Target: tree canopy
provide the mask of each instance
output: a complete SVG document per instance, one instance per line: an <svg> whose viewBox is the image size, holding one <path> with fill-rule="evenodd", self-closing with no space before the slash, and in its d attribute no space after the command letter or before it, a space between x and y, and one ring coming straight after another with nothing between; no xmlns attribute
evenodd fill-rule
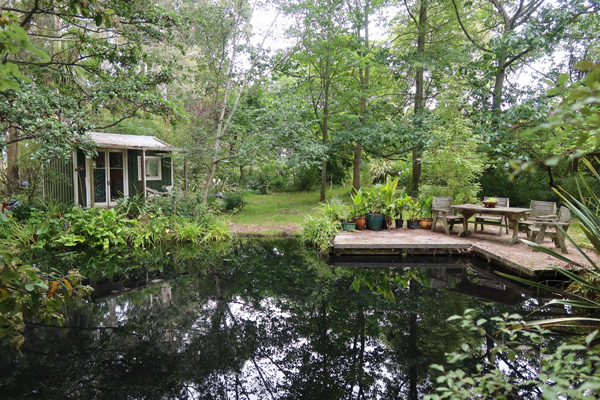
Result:
<svg viewBox="0 0 600 400"><path fill-rule="evenodd" d="M288 177L287 188L303 189L344 182L351 176L355 190L366 180L364 165L374 160L389 160L403 178L402 184L417 190L421 185L450 186L452 181L474 181L493 170L509 174L511 162L527 167L540 165L551 181L571 170L562 164L597 149L597 101L595 97L599 56L599 5L593 0L534 1L499 0L451 1L425 0L384 2L373 0L289 1L263 2L259 1L123 0L6 1L1 8L0 29L0 118L6 133L3 139L8 181L19 181L19 161L28 156L43 160L66 155L77 147L93 153L94 147L83 134L91 130L157 135L178 146L206 200L217 181L244 187L277 180L269 170ZM473 177L440 178L440 171L467 156L463 151L448 151L441 132L449 132L457 122L469 148L484 162ZM447 126L449 111L455 116Z"/></svg>

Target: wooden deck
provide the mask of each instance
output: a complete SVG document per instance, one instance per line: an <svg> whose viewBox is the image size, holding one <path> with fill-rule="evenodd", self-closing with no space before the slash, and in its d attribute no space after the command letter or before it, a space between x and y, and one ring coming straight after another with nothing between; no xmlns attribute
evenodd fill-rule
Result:
<svg viewBox="0 0 600 400"><path fill-rule="evenodd" d="M442 227L438 225L436 231L421 229L391 229L379 231L372 231L340 232L335 238L333 243L332 254L336 256L346 255L391 254L410 256L415 255L433 255L466 254L474 255L514 273L529 276L539 276L551 271L551 266L568 267L568 263L559 260L539 251L535 251L524 243L510 244L512 233L497 236L498 227L488 227L483 231L474 231L471 236L465 238L457 237L461 227L456 226L449 236L445 235ZM564 255L575 263L588 264L584 256L572 246L567 245L569 254ZM585 252L588 256L600 265L600 259L596 253L590 250ZM542 243L545 247L553 249L560 253L548 239ZM526 239L525 233L519 232L519 239Z"/></svg>

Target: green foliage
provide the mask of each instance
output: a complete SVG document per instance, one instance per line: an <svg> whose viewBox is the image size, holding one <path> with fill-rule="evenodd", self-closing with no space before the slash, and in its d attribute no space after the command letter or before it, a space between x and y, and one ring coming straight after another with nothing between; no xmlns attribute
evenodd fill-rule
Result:
<svg viewBox="0 0 600 400"><path fill-rule="evenodd" d="M126 235L125 241L130 247L147 249L155 247L166 241L170 227L171 219L167 216L160 214L155 214L149 213L144 217L128 221L129 227L126 231L125 235Z"/></svg>
<svg viewBox="0 0 600 400"><path fill-rule="evenodd" d="M350 210L342 201L338 196L325 203L320 205L315 215L307 215L300 225L300 237L303 242L317 247L324 255L331 244L331 240L337 233L341 226L341 222L348 219L350 215Z"/></svg>
<svg viewBox="0 0 600 400"><path fill-rule="evenodd" d="M4 55L11 54L16 54L22 50L26 50L37 55L45 61L51 60L47 54L33 45L30 41L26 31L18 24L18 19L12 12L2 13L0 21L0 54ZM11 62L5 62L0 65L0 92L10 88L15 89L19 87L18 81L23 80L27 82L31 82L31 80L23 75L16 64Z"/></svg>
<svg viewBox="0 0 600 400"><path fill-rule="evenodd" d="M185 192L179 189L174 189L173 191L165 193L160 196L148 199L148 204L155 210L169 216L176 214L179 216L191 214L201 214L207 212L207 207L202 204L201 195L197 192L191 191Z"/></svg>
<svg viewBox="0 0 600 400"><path fill-rule="evenodd" d="M178 219L177 226L175 233L176 241L179 243L206 244L217 241L229 240L233 237L226 221L211 213L205 213L205 214L188 217L182 219Z"/></svg>
<svg viewBox="0 0 600 400"><path fill-rule="evenodd" d="M362 189L359 189L356 193L352 194L351 197L353 205L352 212L353 217L362 217L366 216L367 212L367 208L364 197L364 193Z"/></svg>
<svg viewBox="0 0 600 400"><path fill-rule="evenodd" d="M509 197L511 206L521 206L528 207L531 200L550 201L557 201L558 197L551 189L548 183L548 175L538 172L523 173L512 177L509 171L497 168L486 170L482 176L480 181L481 185L481 193L488 194L492 194L499 197ZM571 178L565 178L557 181L556 183L569 182L568 186L572 188Z"/></svg>
<svg viewBox="0 0 600 400"><path fill-rule="evenodd" d="M50 238L53 243L68 247L72 247L83 244L91 248L104 248L104 249L126 245L125 237L127 237L127 232L131 224L130 220L118 213L116 209L112 209L94 208L85 210L79 207L74 207L71 211L64 216L65 220L66 232L58 238ZM41 248L44 244L42 239L38 244Z"/></svg>
<svg viewBox="0 0 600 400"><path fill-rule="evenodd" d="M339 229L340 223L331 219L327 215L319 214L315 216L310 215L305 218L300 227L300 237L302 242L314 246L319 249L322 254L326 254L331 244L331 240L337 233Z"/></svg>
<svg viewBox="0 0 600 400"><path fill-rule="evenodd" d="M595 152L600 146L600 65L590 61L581 61L575 67L584 73L584 77L578 82L568 85L569 78L568 74L561 74L558 78L556 86L548 91L549 96L561 96L562 100L557 109L553 111L546 122L531 130L532 135L547 131L554 133L554 138L544 143L544 150L546 155L542 161L547 166L556 166L564 157L579 157L583 154ZM520 168L525 169L536 163L537 159L520 164Z"/></svg>
<svg viewBox="0 0 600 400"><path fill-rule="evenodd" d="M473 134L471 123L460 111L452 109L442 109L437 113L435 122L432 132L432 138L423 154L424 183L436 185L443 185L447 187L450 195L455 203L472 203L477 201L480 188L479 179L484 170L486 156L478 151L480 140Z"/></svg>
<svg viewBox="0 0 600 400"><path fill-rule="evenodd" d="M349 214L349 210L347 206L346 206L338 195L320 206L319 213L323 215L333 221L341 222L347 219Z"/></svg>
<svg viewBox="0 0 600 400"><path fill-rule="evenodd" d="M432 371L438 375L436 394L425 396L429 400L488 398L500 399L509 398L558 398L581 399L595 398L600 392L600 378L597 374L600 364L600 351L591 345L598 334L598 330L589 334L582 343L562 343L553 351L548 351L546 338L550 331L543 329L533 329L529 330L515 329L522 327L522 316L515 314L505 314L486 320L477 316L474 310L468 309L463 315L449 318L459 324L463 329L478 333L483 338L493 338L495 344L487 356L480 347L463 344L461 350L448 355L447 363L458 366L450 370L441 365L431 365ZM469 361L477 363L477 373L466 371L459 366ZM519 368L518 364L526 364Z"/></svg>
<svg viewBox="0 0 600 400"><path fill-rule="evenodd" d="M145 214L147 212L148 206L144 197L140 194L136 194L133 196L124 197L117 200L116 207L115 207L118 213L123 214L130 218L135 218Z"/></svg>
<svg viewBox="0 0 600 400"><path fill-rule="evenodd" d="M200 223L193 219L185 219L177 224L176 239L178 243L187 243L200 244L204 236L204 229Z"/></svg>
<svg viewBox="0 0 600 400"><path fill-rule="evenodd" d="M244 193L240 192L230 192L226 194L223 199L224 201L225 210L232 211L236 212L242 209L247 203L245 199Z"/></svg>
<svg viewBox="0 0 600 400"><path fill-rule="evenodd" d="M90 287L82 285L82 277L77 271L71 270L66 275L48 268L47 272L42 272L39 267L24 265L16 258L10 254L4 253L0 258L0 340L4 343L16 348L20 347L24 340L21 334L25 327L25 320L40 320L49 323L53 321L62 322L61 309L63 305L73 301L81 302L82 298L88 296L91 291Z"/></svg>

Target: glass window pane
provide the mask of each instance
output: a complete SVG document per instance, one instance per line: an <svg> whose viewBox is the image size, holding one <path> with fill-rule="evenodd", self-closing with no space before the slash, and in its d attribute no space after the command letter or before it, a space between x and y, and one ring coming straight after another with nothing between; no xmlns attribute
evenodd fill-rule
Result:
<svg viewBox="0 0 600 400"><path fill-rule="evenodd" d="M152 158L154 159L146 159L146 172L146 177L157 177L159 176L160 168L160 159Z"/></svg>
<svg viewBox="0 0 600 400"><path fill-rule="evenodd" d="M119 152L109 152L109 164L110 168L123 168L123 153Z"/></svg>
<svg viewBox="0 0 600 400"><path fill-rule="evenodd" d="M105 152L103 151L99 151L97 155L93 157L93 167L94 169L99 168L105 168Z"/></svg>

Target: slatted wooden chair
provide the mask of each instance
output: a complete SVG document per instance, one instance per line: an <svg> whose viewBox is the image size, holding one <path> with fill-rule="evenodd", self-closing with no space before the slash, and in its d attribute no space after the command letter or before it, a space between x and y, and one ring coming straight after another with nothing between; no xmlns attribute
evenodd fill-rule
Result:
<svg viewBox="0 0 600 400"><path fill-rule="evenodd" d="M529 239L531 236L531 229L535 224L537 222L542 221L550 221L558 219L557 212L557 206L555 202L539 201L535 200L531 200L529 208L532 210L524 221L519 221L519 227L525 230Z"/></svg>
<svg viewBox="0 0 600 400"><path fill-rule="evenodd" d="M562 206L559 213L557 220L551 220L535 222L535 225L529 228L531 233L531 240L538 244L539 244L547 237L551 238L557 248L560 247L563 254L567 253L565 242L565 234L568 229L570 224L571 218L570 210L566 207ZM557 228L559 227L563 230Z"/></svg>
<svg viewBox="0 0 600 400"><path fill-rule="evenodd" d="M444 224L445 234L448 235L450 234L449 230L453 229L454 224L463 222L463 217L461 216L455 215L451 207L452 205L452 197L434 197L432 203L432 218L433 216L432 231L435 231L436 224L439 218L441 218Z"/></svg>
<svg viewBox="0 0 600 400"><path fill-rule="evenodd" d="M502 216L481 214L477 214L475 217L475 230L477 230L477 224L480 223L480 230L483 231L484 229L484 225L498 225L499 229L498 236L502 235L502 229L504 226L507 234L509 233L508 220L506 216ZM499 207L509 207L509 198L497 197L498 204L496 205Z"/></svg>

